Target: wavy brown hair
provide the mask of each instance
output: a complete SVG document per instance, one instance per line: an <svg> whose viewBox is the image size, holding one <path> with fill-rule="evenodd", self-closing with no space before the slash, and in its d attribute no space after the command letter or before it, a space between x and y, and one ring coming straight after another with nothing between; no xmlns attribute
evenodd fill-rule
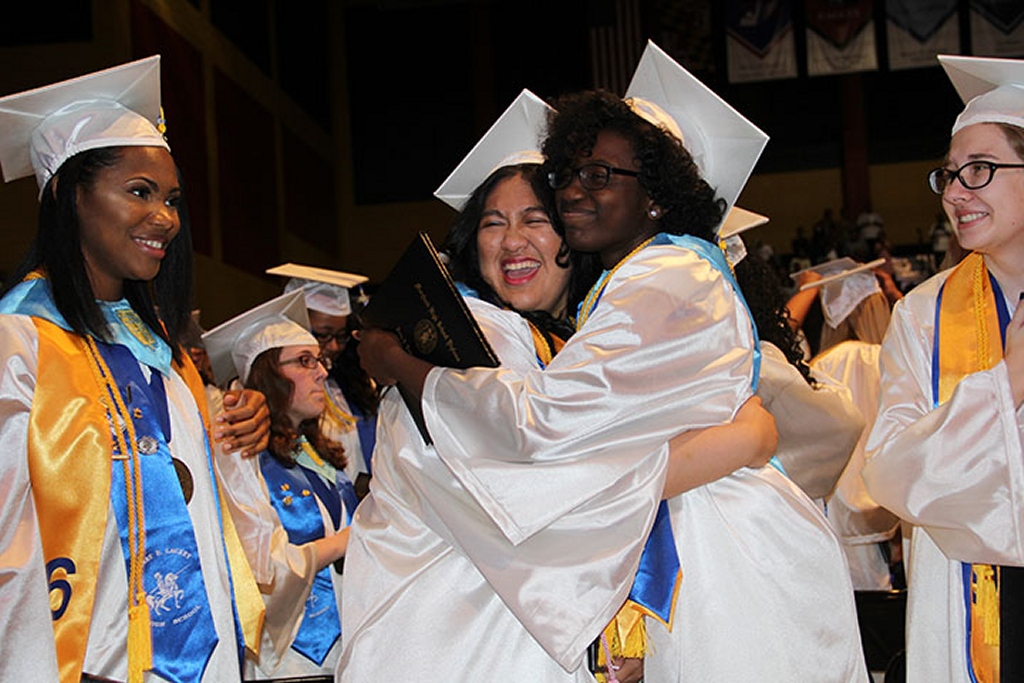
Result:
<svg viewBox="0 0 1024 683"><path fill-rule="evenodd" d="M271 421L268 451L287 468L296 465L295 453L300 436L304 436L322 458L338 469L344 469L347 463L342 445L329 439L320 432L319 418L312 418L302 421L296 430L291 424L287 412L294 389L294 383L283 375L279 369L281 346L263 352L256 358L251 367L245 387L262 392L266 398Z"/></svg>

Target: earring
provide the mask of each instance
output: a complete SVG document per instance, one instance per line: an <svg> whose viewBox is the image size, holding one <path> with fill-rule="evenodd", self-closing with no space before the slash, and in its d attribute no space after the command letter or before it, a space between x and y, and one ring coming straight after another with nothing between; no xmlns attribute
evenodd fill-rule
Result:
<svg viewBox="0 0 1024 683"><path fill-rule="evenodd" d="M657 220L660 216L660 211L657 207L652 207L648 212L650 219Z"/></svg>

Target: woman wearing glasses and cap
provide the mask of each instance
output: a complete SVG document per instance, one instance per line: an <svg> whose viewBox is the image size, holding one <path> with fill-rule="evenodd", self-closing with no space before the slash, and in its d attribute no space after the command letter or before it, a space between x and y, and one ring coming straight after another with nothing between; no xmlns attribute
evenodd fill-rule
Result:
<svg viewBox="0 0 1024 683"><path fill-rule="evenodd" d="M246 386L265 394L271 415L270 446L256 458L218 457L218 469L224 481L230 510L267 608L263 642L258 660L246 662L246 679L275 680L331 681L339 653L342 574L331 565L345 555L351 517L358 503L353 486L344 472L346 457L340 444L326 437L319 423L326 406L324 383L331 363L310 331L303 292L294 292L266 302L205 333L204 339L215 372L222 382L236 376Z"/></svg>
<svg viewBox="0 0 1024 683"><path fill-rule="evenodd" d="M203 382L178 342L189 317L192 256L181 183L166 141L156 124L159 107L159 57L154 57L0 100L4 149L0 159L7 180L35 172L40 190L39 229L31 249L0 302L0 444L0 476L5 504L0 519L0 603L6 607L0 625L0 680L110 680L239 681L243 644L257 648L263 606L213 475Z"/></svg>
<svg viewBox="0 0 1024 683"><path fill-rule="evenodd" d="M1024 565L1024 426L1024 306L1018 305L1024 291L1024 71L1023 61L944 56L939 59L967 105L955 122L945 162L929 174L931 189L939 195L959 243L972 253L952 269L940 273L911 291L896 308L880 357L882 380L878 417L867 445L869 458L863 474L870 494L882 505L913 525L908 562L907 681L1024 681L1024 589L1020 566Z"/></svg>
<svg viewBox="0 0 1024 683"><path fill-rule="evenodd" d="M751 461L764 464L775 444L771 421L755 403L739 414L735 425L713 429L673 445L671 462L691 465L709 451L721 456L708 466L671 470L665 484L665 448L621 458L609 454L599 471L577 461L501 461L481 452L481 464L501 483L484 494L464 471L453 472L423 440L397 391L383 398L373 483L355 521L346 564L346 581L359 589L346 591L343 613L345 652L338 671L342 681L389 680L444 676L460 680L524 679L550 681L594 681L582 660L587 647L626 597L656 508L665 488L691 486L694 478L720 476ZM507 374L520 375L549 364L573 329L565 321L570 301L587 290L586 266L571 268L538 152L521 152L535 146L548 107L524 91L435 194L461 211L445 245L451 271Z"/></svg>
<svg viewBox="0 0 1024 683"><path fill-rule="evenodd" d="M685 424L694 427L726 423L754 392L756 338L723 256L712 241L725 208L675 136L609 93L591 92L559 99L543 148L567 242L575 250L598 253L606 270L582 303L576 333L547 367L516 378L499 370L433 368L403 353L394 338L378 331L364 332L360 354L372 375L399 381L410 391L422 390L422 406L439 455L477 496L490 496L496 483L484 460L568 460L586 474L612 460L650 451ZM669 499L668 506L682 576L672 631L648 619L654 654L648 660L645 680L814 681L861 682L867 678L857 630L852 591L839 544L819 510L785 476L768 467L734 474ZM717 104L695 110L702 125L714 121L751 125L698 83L677 94L691 103L710 94ZM762 139L743 167L713 179L734 202L764 143ZM558 490L568 506L594 490ZM734 147L729 163L739 165Z"/></svg>

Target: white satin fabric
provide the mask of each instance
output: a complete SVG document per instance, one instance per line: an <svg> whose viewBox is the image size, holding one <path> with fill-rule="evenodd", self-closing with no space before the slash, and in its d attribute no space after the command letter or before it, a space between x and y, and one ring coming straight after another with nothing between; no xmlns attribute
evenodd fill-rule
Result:
<svg viewBox="0 0 1024 683"><path fill-rule="evenodd" d="M217 470L228 498L228 506L250 565L262 593L266 611L259 662L246 661L245 678L258 680L295 676L321 675L333 672L340 655L340 638L320 666L290 648L301 624L313 579L318 570L318 555L312 543L297 545L289 543L288 537L272 504L266 482L260 470L258 457L243 458L236 454L217 452ZM332 567L330 571L335 598L341 612L343 578ZM317 500L326 533L334 533L330 514ZM342 504L342 522L347 521L347 512Z"/></svg>
<svg viewBox="0 0 1024 683"><path fill-rule="evenodd" d="M27 464L27 430L37 368L38 336L30 317L0 314L0 500L5 501L0 512L0 603L3 607L0 622L0 680L58 680L46 574ZM186 463L194 479L194 495L188 506L200 556L205 584L219 640L202 679L211 682L240 680L228 569L219 523L219 506L214 494L205 444L205 432L195 402L183 380L174 373L165 382L172 431L171 454ZM112 506L108 516L84 671L97 677L127 680L127 574ZM147 671L144 681L164 680ZM69 486L88 485L88 482L68 482Z"/></svg>
<svg viewBox="0 0 1024 683"><path fill-rule="evenodd" d="M350 429L345 429L343 425L329 418L327 410L320 422L322 433L328 438L339 443L343 446L347 462L344 470L350 481L354 483L359 475L367 473L366 460L364 456L357 428L353 425ZM352 415L348 402L336 380L329 378L325 382L325 390L328 394L328 400L347 414Z"/></svg>
<svg viewBox="0 0 1024 683"><path fill-rule="evenodd" d="M831 494L849 460L864 429L864 419L847 389L822 372L811 372L818 385L811 386L796 367L791 364L779 348L768 342L761 342L762 359L758 392L764 406L776 420L779 438L776 454L785 469L786 475L812 499L822 499Z"/></svg>
<svg viewBox="0 0 1024 683"><path fill-rule="evenodd" d="M359 589L346 591L343 614L345 649L339 671L341 681L464 680L594 681L582 661L587 639L570 656L557 659L552 644L576 637L584 629L594 638L625 598L661 494L667 448L662 447L634 459L634 467L611 473L603 493L550 521L529 538L513 544L493 521L497 511L488 500L476 499L423 440L397 392L391 391L382 400L370 493L357 510L346 560L346 583ZM574 487L575 471L556 462L498 463L491 471L501 470L502 494L538 516L547 516L553 486ZM529 329L522 317L470 298L469 305L508 373L519 376L538 365ZM534 485L543 477L546 487Z"/></svg>
<svg viewBox="0 0 1024 683"><path fill-rule="evenodd" d="M892 587L889 565L878 544L892 539L899 526L899 520L893 513L879 505L868 493L861 475L865 462L865 446L877 413L880 387L879 355L880 345L850 339L837 345L814 358L811 365L815 372L827 374L848 388L867 423L832 496L828 498L827 513L830 522L842 541L855 590L886 590Z"/></svg>
<svg viewBox="0 0 1024 683"><path fill-rule="evenodd" d="M946 270L922 284L898 303L880 357L882 383L878 416L867 444L868 458L863 474L868 491L877 502L914 525L908 562L907 680L913 683L940 681L969 683L965 660L965 616L960 561L1024 566L1024 464L1022 440L1024 414L1015 408L1005 362L962 379L947 402L932 409L931 370L936 295L950 273ZM1006 301L1011 314L1017 302Z"/></svg>
<svg viewBox="0 0 1024 683"><path fill-rule="evenodd" d="M566 511L609 494L609 483L632 467L630 460L658 447L681 430L726 423L750 394L753 340L749 318L722 275L694 253L678 246L650 246L630 258L609 280L601 300L588 321L544 371L531 371L522 378L506 370L432 370L424 388L424 411L440 456L475 497L503 513L494 517L509 540L527 539ZM714 680L731 681L862 681L866 679L849 580L838 544L821 513L797 487L771 468L741 472L671 500L672 522L684 577L672 633L649 621L648 630L655 652L646 661L646 681ZM504 471L516 463L544 462L568 471L563 478L532 477L527 481L547 510L541 515L508 492ZM548 649L564 659L576 657L593 633L581 624L553 638ZM619 533L610 523L604 532Z"/></svg>

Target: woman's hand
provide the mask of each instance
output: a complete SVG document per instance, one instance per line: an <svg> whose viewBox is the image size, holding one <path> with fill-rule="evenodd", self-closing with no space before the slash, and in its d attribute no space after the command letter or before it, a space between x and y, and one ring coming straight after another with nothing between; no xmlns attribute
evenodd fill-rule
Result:
<svg viewBox="0 0 1024 683"><path fill-rule="evenodd" d="M1019 408L1024 400L1024 301L1020 301L1014 314L1007 327L1004 357L1009 375L1010 383L1015 406Z"/></svg>
<svg viewBox="0 0 1024 683"><path fill-rule="evenodd" d="M747 429L751 439L751 448L746 466L750 468L758 469L768 464L778 445L778 434L774 418L763 406L761 399L755 395L748 399L739 410L736 415L733 424Z"/></svg>
<svg viewBox="0 0 1024 683"><path fill-rule="evenodd" d="M383 330L373 328L353 331L353 337L359 341L358 353L362 369L380 385L395 385L398 381L393 370L395 359L406 354L395 334Z"/></svg>
<svg viewBox="0 0 1024 683"><path fill-rule="evenodd" d="M215 417L214 440L220 443L225 453L241 450L241 456L249 456L257 454L268 447L270 428L270 416L265 397L261 392L251 389L225 391L223 398L225 409Z"/></svg>
<svg viewBox="0 0 1024 683"><path fill-rule="evenodd" d="M409 354L404 350L395 334L379 329L364 329L353 334L359 342L358 352L362 369L379 384L384 385L401 384L406 395L410 395L418 401L421 397L427 375L434 366L429 363Z"/></svg>

